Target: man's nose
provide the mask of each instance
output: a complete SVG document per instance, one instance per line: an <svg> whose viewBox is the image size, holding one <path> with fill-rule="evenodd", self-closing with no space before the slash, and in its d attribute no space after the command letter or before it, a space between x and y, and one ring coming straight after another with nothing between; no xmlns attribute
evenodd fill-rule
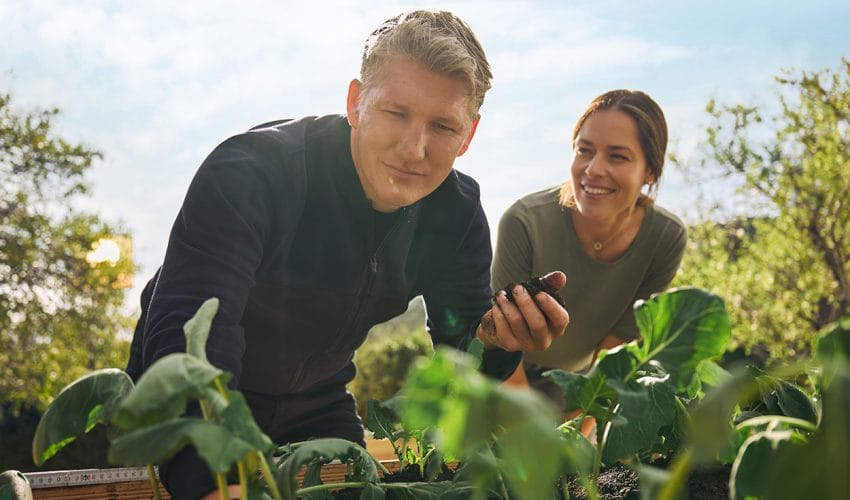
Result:
<svg viewBox="0 0 850 500"><path fill-rule="evenodd" d="M402 131L400 139L398 143L398 149L404 160L409 161L424 160L427 141L426 129L424 125L418 124L408 124Z"/></svg>

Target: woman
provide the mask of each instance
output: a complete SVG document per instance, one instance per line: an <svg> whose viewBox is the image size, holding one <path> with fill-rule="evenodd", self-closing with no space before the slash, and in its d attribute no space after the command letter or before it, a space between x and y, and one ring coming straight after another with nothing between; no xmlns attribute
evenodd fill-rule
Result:
<svg viewBox="0 0 850 500"><path fill-rule="evenodd" d="M527 195L512 205L501 218L492 270L492 289L499 290L513 282L518 282L554 269L565 271L568 281L562 292L572 321L564 334L544 352L528 352L510 382L530 385L542 390L563 409L563 396L558 388L540 374L546 370L556 368L572 371L585 371L590 367L599 351L639 338L633 313L634 302L668 287L678 269L686 243L686 228L678 218L653 202L662 173L667 141L667 126L662 110L648 95L640 91L612 90L594 99L575 125L573 136L573 157L570 180L563 184Z"/></svg>

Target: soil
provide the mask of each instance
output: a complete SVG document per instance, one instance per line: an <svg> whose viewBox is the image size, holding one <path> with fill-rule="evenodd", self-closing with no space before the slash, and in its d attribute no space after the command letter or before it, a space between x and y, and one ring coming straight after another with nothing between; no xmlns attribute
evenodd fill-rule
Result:
<svg viewBox="0 0 850 500"><path fill-rule="evenodd" d="M731 466L726 465L699 468L692 472L687 484L687 497L691 500L720 500L729 498L728 481ZM602 470L598 479L598 492L600 500L636 500L640 498L640 487L638 475L627 466L622 464L617 464ZM385 477L383 482L415 482L423 480L419 474L418 468L414 467L395 472ZM585 500L588 496L577 479L571 479L568 484L571 499ZM360 488L335 492L334 499L360 499ZM451 479L454 473L446 467L436 480L442 481Z"/></svg>
<svg viewBox="0 0 850 500"><path fill-rule="evenodd" d="M554 298L561 306L566 308L564 301L555 288L551 286L544 280L539 277L534 277L520 283L530 295L533 296L542 291ZM512 291L515 287L517 283L509 283L503 290L510 301L514 303L514 299Z"/></svg>
<svg viewBox="0 0 850 500"><path fill-rule="evenodd" d="M691 473L687 483L687 497L691 500L717 500L729 498L728 483L731 465L698 468ZM622 464L617 464L602 471L598 479L598 492L601 500L636 500L640 498L639 478L636 473L627 466ZM569 482L570 498L583 500L587 498L586 493L576 478Z"/></svg>

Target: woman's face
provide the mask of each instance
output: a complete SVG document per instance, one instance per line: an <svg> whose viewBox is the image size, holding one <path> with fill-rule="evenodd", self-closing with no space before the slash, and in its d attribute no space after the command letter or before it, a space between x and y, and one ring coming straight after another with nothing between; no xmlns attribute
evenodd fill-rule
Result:
<svg viewBox="0 0 850 500"><path fill-rule="evenodd" d="M628 213L635 205L643 184L654 180L646 164L645 155L638 138L638 130L635 121L627 114L613 107L592 113L584 122L574 142L574 154L571 172L577 210L583 216L598 219L609 219Z"/></svg>

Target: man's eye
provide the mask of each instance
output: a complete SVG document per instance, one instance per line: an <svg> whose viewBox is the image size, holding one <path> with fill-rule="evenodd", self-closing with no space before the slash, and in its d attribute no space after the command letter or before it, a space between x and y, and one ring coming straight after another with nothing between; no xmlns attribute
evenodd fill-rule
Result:
<svg viewBox="0 0 850 500"><path fill-rule="evenodd" d="M392 110L384 110L384 112L395 118L399 118L403 117L403 113L398 111Z"/></svg>
<svg viewBox="0 0 850 500"><path fill-rule="evenodd" d="M580 147L576 149L576 152L580 155L587 155L592 154L592 152L590 148L584 147Z"/></svg>
<svg viewBox="0 0 850 500"><path fill-rule="evenodd" d="M454 132L455 130L453 127L446 125L442 123L435 123L434 127L441 131L448 132Z"/></svg>

